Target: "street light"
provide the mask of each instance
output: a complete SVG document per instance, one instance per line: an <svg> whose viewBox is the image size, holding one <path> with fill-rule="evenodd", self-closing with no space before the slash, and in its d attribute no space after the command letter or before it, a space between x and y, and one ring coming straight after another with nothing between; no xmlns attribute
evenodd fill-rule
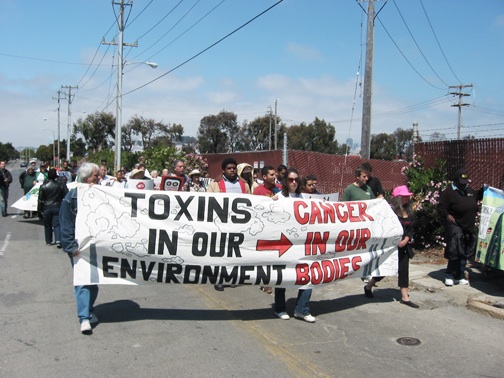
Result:
<svg viewBox="0 0 504 378"><path fill-rule="evenodd" d="M56 166L55 161L55 132L52 130L45 128L42 129L48 131L52 132L53 137L52 139L53 155L53 167L55 167Z"/></svg>
<svg viewBox="0 0 504 378"><path fill-rule="evenodd" d="M121 168L121 148L122 139L121 141L122 119L122 91L123 69L126 65L137 64L145 64L149 66L154 69L158 67L158 64L153 62L129 62L123 61L123 51L122 34L121 32L119 37L118 56L118 81L117 85L116 108L115 142L115 147L116 151L114 164L115 172Z"/></svg>

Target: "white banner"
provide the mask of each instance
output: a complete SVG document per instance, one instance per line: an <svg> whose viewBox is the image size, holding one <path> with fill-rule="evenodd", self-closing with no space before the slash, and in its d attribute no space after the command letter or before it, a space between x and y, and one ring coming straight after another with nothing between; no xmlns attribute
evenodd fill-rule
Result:
<svg viewBox="0 0 504 378"><path fill-rule="evenodd" d="M397 271L397 245L404 233L397 217L384 199L354 202L332 202L319 200L291 199L275 201L268 197L238 194L152 191L131 190L79 184L78 189L78 212L76 222L76 237L79 241L81 253L76 260L74 272L74 285L97 284L150 284L163 283L255 285L289 287L316 287L353 275L359 277L368 275L379 276L395 275Z"/></svg>
<svg viewBox="0 0 504 378"><path fill-rule="evenodd" d="M20 210L27 211L37 211L38 201L39 192L41 184L37 183L28 193L19 199L13 204L11 206ZM77 182L70 182L66 184L69 190L77 186Z"/></svg>

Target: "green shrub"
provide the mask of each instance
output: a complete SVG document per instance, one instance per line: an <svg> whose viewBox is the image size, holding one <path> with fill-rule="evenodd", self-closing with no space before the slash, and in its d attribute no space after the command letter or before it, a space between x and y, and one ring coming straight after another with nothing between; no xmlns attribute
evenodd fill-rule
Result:
<svg viewBox="0 0 504 378"><path fill-rule="evenodd" d="M437 161L434 166L426 168L423 163L423 159L419 156L414 156L414 160L403 171L407 178L409 190L414 194L412 205L415 212L416 219L414 235L414 247L418 249L432 248L444 246L444 223L438 213L437 208L441 191L450 183L446 178L447 174L445 167L445 162L441 160Z"/></svg>

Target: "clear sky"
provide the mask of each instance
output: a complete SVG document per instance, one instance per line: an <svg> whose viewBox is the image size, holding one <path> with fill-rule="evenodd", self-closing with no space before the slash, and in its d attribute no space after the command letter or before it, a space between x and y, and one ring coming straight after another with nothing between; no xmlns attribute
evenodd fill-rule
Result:
<svg viewBox="0 0 504 378"><path fill-rule="evenodd" d="M124 47L125 65L123 80L123 123L135 114L167 123L183 124L185 135L196 136L201 117L225 110L236 113L240 122L262 116L278 102L278 115L288 126L321 118L335 126L337 139L341 144L349 137L360 144L365 53L367 2L351 0L284 0L213 47L209 47L279 1L274 0L136 0L125 11L126 25L123 42L131 44L138 40L138 47ZM418 122L421 137L426 141L436 131L451 139L456 139L458 118L457 98L449 95L449 86L473 84L466 88L462 113L462 136L504 137L504 0L391 0L376 2L375 36L371 134L410 128L413 122ZM115 46L100 44L117 38L118 29L115 19L119 8L109 0L1 0L0 5L0 126L2 143L11 142L15 147L49 144L54 130L57 139L57 92L63 86L79 86L71 107L72 122L91 113L105 111L115 114L117 52ZM61 101L61 139L66 139L67 101ZM138 62L157 62L157 70Z"/></svg>

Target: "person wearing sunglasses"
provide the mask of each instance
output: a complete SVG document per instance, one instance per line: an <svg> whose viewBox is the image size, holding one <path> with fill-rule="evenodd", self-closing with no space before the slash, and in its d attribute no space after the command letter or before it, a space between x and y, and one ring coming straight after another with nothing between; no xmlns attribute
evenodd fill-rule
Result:
<svg viewBox="0 0 504 378"><path fill-rule="evenodd" d="M302 198L300 187L300 178L297 170L293 168L288 168L282 180L282 189L280 193L272 199L295 198ZM309 303L312 293L312 289L300 289L298 292L294 313L295 318L311 323L315 323L316 319L312 314L311 316ZM285 288L275 288L275 299L274 312L276 316L283 320L291 319L286 310Z"/></svg>

